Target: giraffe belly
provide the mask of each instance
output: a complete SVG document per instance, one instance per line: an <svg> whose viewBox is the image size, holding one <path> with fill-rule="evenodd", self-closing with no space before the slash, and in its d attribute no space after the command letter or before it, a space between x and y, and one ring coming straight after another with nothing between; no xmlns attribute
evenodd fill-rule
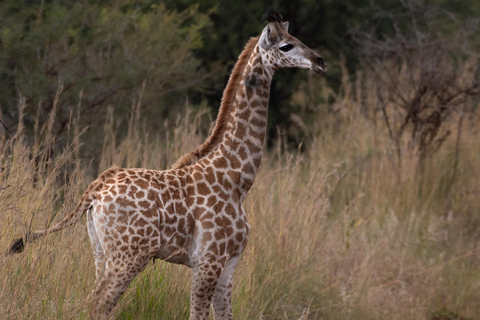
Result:
<svg viewBox="0 0 480 320"><path fill-rule="evenodd" d="M168 240L162 237L162 243L159 248L155 253L155 258L157 258L169 262L177 264L181 264L185 265L189 267L193 267L192 257L193 249L193 239L189 236L185 236L178 234L176 234ZM183 245L179 245L180 242Z"/></svg>

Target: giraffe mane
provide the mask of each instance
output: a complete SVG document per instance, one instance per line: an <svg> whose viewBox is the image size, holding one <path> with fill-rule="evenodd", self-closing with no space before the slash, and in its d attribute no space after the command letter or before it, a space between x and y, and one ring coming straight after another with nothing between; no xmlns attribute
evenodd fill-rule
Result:
<svg viewBox="0 0 480 320"><path fill-rule="evenodd" d="M233 69L226 87L223 94L219 111L216 122L211 134L205 142L192 151L185 154L178 159L172 167L172 169L178 169L196 162L211 152L221 141L225 133L232 109L236 94L238 88L242 79L243 72L254 49L259 39L258 37L252 37L247 43L244 49L240 55Z"/></svg>

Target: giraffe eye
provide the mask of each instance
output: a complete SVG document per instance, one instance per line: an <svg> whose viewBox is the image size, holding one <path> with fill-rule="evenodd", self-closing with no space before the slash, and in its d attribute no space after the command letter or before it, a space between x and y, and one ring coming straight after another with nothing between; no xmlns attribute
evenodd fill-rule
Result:
<svg viewBox="0 0 480 320"><path fill-rule="evenodd" d="M291 50L291 48L292 50L294 46L293 45L289 43L290 44L286 44L280 47L279 49L284 52L287 52Z"/></svg>

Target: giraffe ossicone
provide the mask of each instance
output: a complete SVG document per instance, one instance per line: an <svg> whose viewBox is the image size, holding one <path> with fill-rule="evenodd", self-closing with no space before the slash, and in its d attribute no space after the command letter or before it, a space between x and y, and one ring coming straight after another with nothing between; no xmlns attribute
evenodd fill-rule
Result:
<svg viewBox="0 0 480 320"><path fill-rule="evenodd" d="M311 69L315 72L326 71L325 63L319 55L288 33L288 25L278 13L270 12L263 17L268 23L259 37L251 38L240 55L227 85L213 132L205 142L179 159L170 170L159 171L138 168L128 169L113 167L104 172L89 186L75 210L51 228L28 233L11 246L9 253L22 252L25 244L75 223L87 212L87 227L95 259L96 275L96 287L90 296L92 318L106 319L110 317L116 304L135 276L143 270L150 260L158 258L166 261L185 265L193 269L193 277L190 304L190 319L208 319L211 305L216 319L233 319L231 303L232 281L235 267L247 243L250 228L242 203L254 180L260 165L265 140L269 94L272 77L276 69L288 67Z"/></svg>

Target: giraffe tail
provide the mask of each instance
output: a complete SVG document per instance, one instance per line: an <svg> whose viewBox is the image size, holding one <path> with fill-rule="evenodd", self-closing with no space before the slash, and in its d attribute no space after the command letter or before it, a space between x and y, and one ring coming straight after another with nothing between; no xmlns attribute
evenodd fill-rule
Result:
<svg viewBox="0 0 480 320"><path fill-rule="evenodd" d="M31 243L42 237L52 233L56 232L76 223L80 220L80 219L91 206L91 203L95 197L91 191L94 189L98 190L99 184L92 183L88 189L84 194L80 202L74 210L58 223L49 228L44 230L32 231L27 232L23 238L15 239L13 243L8 250L7 255L19 253L23 252L25 247L27 243Z"/></svg>

